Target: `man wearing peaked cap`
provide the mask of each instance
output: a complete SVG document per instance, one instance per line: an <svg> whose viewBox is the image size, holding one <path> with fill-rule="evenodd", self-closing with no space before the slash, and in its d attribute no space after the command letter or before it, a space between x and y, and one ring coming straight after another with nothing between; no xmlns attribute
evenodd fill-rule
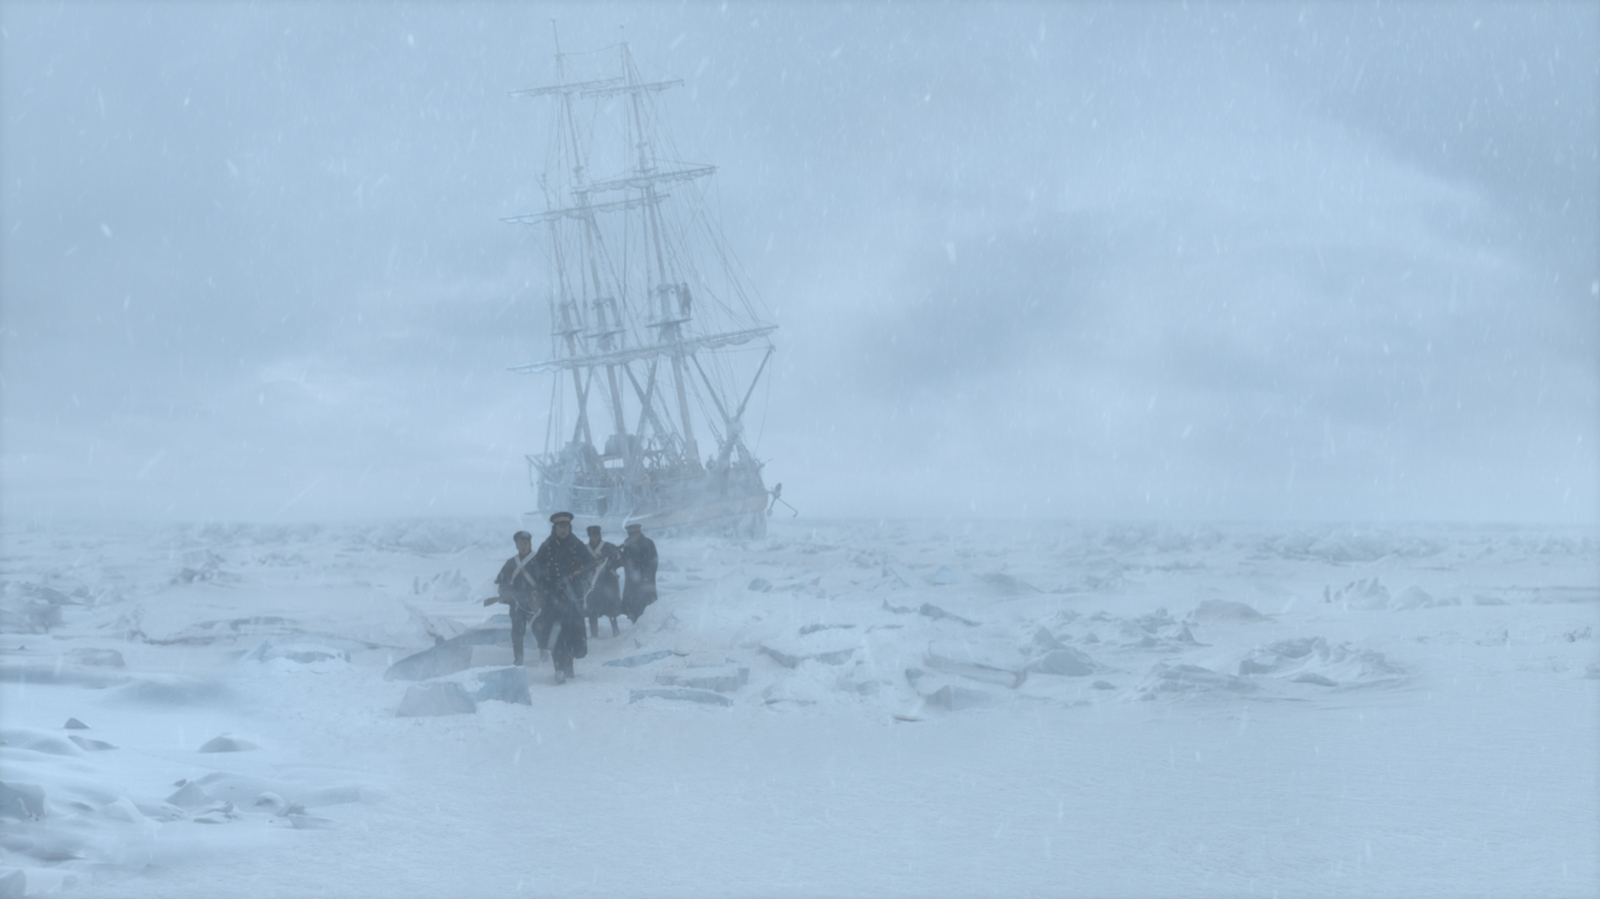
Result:
<svg viewBox="0 0 1600 899"><path fill-rule="evenodd" d="M635 623L648 605L656 601L657 596L656 579L658 556L654 541L642 535L642 526L636 522L625 525L627 537L620 548L620 556L626 580L622 592L621 610Z"/></svg>
<svg viewBox="0 0 1600 899"><path fill-rule="evenodd" d="M558 512L549 517L552 523L551 534L540 547L535 556L535 567L540 589L540 612L533 622L533 629L543 657L547 649L552 656L558 685L574 675L573 660L587 655L587 641L583 621L584 594L593 560L587 548L571 531L573 516L570 512Z"/></svg>
<svg viewBox="0 0 1600 899"><path fill-rule="evenodd" d="M532 535L526 531L518 531L513 536L516 554L505 562L496 579L498 594L496 598L484 601L486 605L501 602L508 603L510 610L514 664L519 666L523 664L524 635L530 621L538 611L538 590L534 552L532 546Z"/></svg>
<svg viewBox="0 0 1600 899"><path fill-rule="evenodd" d="M602 528L598 525L591 525L586 528L588 537L587 547L593 557L596 570L586 599L584 612L588 622L588 633L590 638L598 637L598 622L601 617L610 618L612 637L618 636L617 618L621 613L621 599L617 570L622 564L619 548L602 538Z"/></svg>

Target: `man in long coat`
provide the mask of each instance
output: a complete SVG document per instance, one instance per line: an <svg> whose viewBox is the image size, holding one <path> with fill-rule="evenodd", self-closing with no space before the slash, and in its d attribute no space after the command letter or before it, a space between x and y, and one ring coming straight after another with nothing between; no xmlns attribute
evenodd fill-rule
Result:
<svg viewBox="0 0 1600 899"><path fill-rule="evenodd" d="M573 676L573 660L587 655L587 644L582 611L583 593L594 561L588 550L571 531L572 513L560 512L551 516L552 531L535 555L536 576L540 585L541 608L532 625L542 653L547 647L552 656L558 685Z"/></svg>
<svg viewBox="0 0 1600 899"><path fill-rule="evenodd" d="M587 547L596 562L592 581L585 603L585 614L589 623L589 638L598 637L598 620L602 617L609 617L613 637L618 636L617 618L621 613L621 596L617 570L622 564L619 549L616 545L602 539L602 529L598 524L587 527L588 540Z"/></svg>
<svg viewBox="0 0 1600 899"><path fill-rule="evenodd" d="M627 537L620 549L620 553L625 580L622 596L622 612L628 616L635 623L648 605L656 601L657 596L656 579L658 556L654 542L643 535L641 525L635 523L626 525Z"/></svg>

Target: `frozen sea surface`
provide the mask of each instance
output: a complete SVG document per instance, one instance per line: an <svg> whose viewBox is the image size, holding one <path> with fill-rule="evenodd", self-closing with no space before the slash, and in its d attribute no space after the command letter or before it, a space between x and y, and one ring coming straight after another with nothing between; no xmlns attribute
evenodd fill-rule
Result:
<svg viewBox="0 0 1600 899"><path fill-rule="evenodd" d="M504 615L483 606L514 527L456 520L363 525L17 528L5 533L0 624L0 896L1325 896L1595 896L1600 889L1600 537L1589 530L1481 527L1281 527L1029 524L1003 530L966 524L780 521L762 541L661 538L661 601L614 637L604 620L575 681L557 687L549 665L512 669Z"/></svg>

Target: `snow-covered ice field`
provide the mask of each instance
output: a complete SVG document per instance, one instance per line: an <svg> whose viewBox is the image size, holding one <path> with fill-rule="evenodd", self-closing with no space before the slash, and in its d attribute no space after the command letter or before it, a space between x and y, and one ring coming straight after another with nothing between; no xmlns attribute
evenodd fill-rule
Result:
<svg viewBox="0 0 1600 899"><path fill-rule="evenodd" d="M1597 896L1600 883L1600 536L1588 529L814 522L778 519L762 541L660 538L662 599L614 638L604 620L575 681L556 687L548 665L513 670L503 607L483 607L516 522L444 520L378 524L12 527L4 533L0 671L0 897L615 896Z"/></svg>

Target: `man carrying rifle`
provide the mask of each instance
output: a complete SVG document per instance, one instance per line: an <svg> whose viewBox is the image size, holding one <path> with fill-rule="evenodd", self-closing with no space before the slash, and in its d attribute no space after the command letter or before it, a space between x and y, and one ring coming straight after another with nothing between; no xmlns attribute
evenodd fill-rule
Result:
<svg viewBox="0 0 1600 899"><path fill-rule="evenodd" d="M495 581L498 589L498 598L484 601L486 606L502 601L510 606L511 628L514 664L519 666L523 664L524 633L530 621L538 610L536 563L531 542L531 533L519 531L513 536L516 554L505 562Z"/></svg>
<svg viewBox="0 0 1600 899"><path fill-rule="evenodd" d="M612 637L618 636L617 618L621 613L620 584L616 570L622 566L619 547L603 539L600 525L592 525L587 528L588 540L587 547L593 557L595 569L585 604L585 614L588 620L588 633L591 638L598 638L598 621L602 616L610 619Z"/></svg>
<svg viewBox="0 0 1600 899"><path fill-rule="evenodd" d="M553 657L556 683L560 684L574 675L573 660L587 655L587 637L584 626L583 602L594 560L584 543L572 534L571 525L574 516L568 512L559 512L551 516L552 531L534 556L535 577L539 587L540 609L532 624L542 655L547 646Z"/></svg>

